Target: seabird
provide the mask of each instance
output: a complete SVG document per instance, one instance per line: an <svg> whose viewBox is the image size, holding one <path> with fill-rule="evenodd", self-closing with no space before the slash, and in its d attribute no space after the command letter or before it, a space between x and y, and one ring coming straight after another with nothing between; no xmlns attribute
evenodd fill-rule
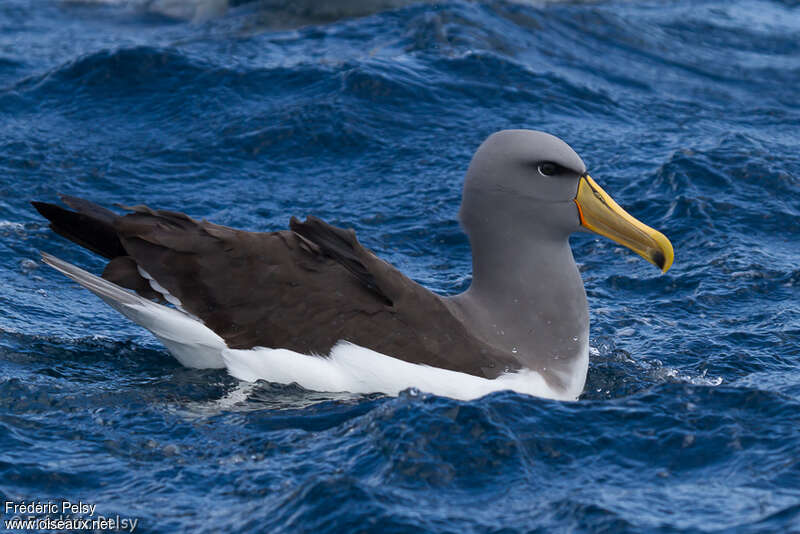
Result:
<svg viewBox="0 0 800 534"><path fill-rule="evenodd" d="M543 132L508 129L492 135L482 143L472 159L465 178L459 218L472 246L473 282L465 292L449 297L433 294L361 245L352 230L334 227L317 218L291 219L289 229L268 233L244 231L197 220L179 212L120 206L129 213L121 215L80 198L61 196L70 210L50 203L32 202L56 233L110 260L100 278L44 252L42 260L94 293L130 319L151 331L183 365L201 368L224 368L239 379L294 383L311 390L396 393L410 387L458 398L473 398L495 390L508 389L555 399L576 399L583 390L588 366L589 314L585 290L567 239L576 231L593 231L630 248L666 273L673 261L673 248L667 237L630 216L588 175L583 161L563 140Z"/></svg>

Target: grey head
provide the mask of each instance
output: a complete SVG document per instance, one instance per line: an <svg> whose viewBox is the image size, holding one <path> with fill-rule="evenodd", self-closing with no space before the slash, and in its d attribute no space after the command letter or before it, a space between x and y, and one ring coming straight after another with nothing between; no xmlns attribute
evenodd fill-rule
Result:
<svg viewBox="0 0 800 534"><path fill-rule="evenodd" d="M672 261L672 249L665 237L626 214L587 174L584 162L564 141L547 133L528 130L505 130L491 135L476 151L466 175L459 218L469 238L473 257L473 277L470 289L448 301L476 335L495 347L513 354L522 367L538 371L552 387L577 396L582 389L588 366L589 315L584 287L569 245L569 235L580 230L597 232L625 245L662 267Z"/></svg>
<svg viewBox="0 0 800 534"><path fill-rule="evenodd" d="M473 157L465 178L460 217L461 222L469 235L487 230L492 233L504 232L515 238L530 232L553 238L566 236L580 228L580 222L574 200L581 175L586 172L585 164L572 148L559 138L543 132L528 130L505 130L493 134L480 146ZM487 219L498 217L506 223L505 227L487 226Z"/></svg>

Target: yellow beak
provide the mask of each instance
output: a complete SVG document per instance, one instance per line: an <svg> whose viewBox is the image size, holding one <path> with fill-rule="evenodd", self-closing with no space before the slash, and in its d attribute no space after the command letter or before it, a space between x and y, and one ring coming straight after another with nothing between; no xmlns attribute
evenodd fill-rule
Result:
<svg viewBox="0 0 800 534"><path fill-rule="evenodd" d="M671 267L674 257L673 247L665 235L635 219L616 203L587 173L580 178L578 190L574 200L578 208L581 225L590 230L606 237L632 250L661 269L665 273Z"/></svg>

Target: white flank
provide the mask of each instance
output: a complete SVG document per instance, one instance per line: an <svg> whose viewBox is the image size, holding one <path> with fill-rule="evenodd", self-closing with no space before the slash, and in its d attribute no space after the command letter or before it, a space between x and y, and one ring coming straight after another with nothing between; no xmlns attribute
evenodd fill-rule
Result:
<svg viewBox="0 0 800 534"><path fill-rule="evenodd" d="M535 396L561 400L576 400L578 394L564 393L551 389L539 373L531 370L505 374L495 379L488 379L455 371L411 363L347 342L339 342L332 350L328 357L301 354L287 349L256 348L248 350L226 349L222 354L229 373L239 379L252 382L261 379L285 384L296 383L307 389L332 392L369 393L377 392L393 395L412 387L426 392L458 399L469 400L481 397L495 391L510 390Z"/></svg>
<svg viewBox="0 0 800 534"><path fill-rule="evenodd" d="M327 357L302 354L286 349L255 348L248 350L229 349L223 339L197 319L181 311L145 299L115 284L44 252L41 256L46 263L94 293L126 317L153 333L183 366L198 368L226 368L231 375L243 381L254 382L261 379L282 384L296 383L306 389L325 392L376 393L395 395L408 388L415 388L433 394L466 400L474 399L495 391L510 390L539 397L563 400L576 400L582 389L586 373L574 377L566 391L553 390L538 372L527 370L505 374L495 379L488 379L450 370L411 363L344 341L335 345Z"/></svg>

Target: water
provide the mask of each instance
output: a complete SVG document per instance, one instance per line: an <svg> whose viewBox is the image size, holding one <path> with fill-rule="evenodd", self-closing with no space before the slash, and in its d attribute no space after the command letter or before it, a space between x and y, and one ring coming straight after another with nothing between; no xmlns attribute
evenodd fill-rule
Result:
<svg viewBox="0 0 800 534"><path fill-rule="evenodd" d="M793 1L614 2L367 2L327 3L237 2L224 12L189 3L185 13L168 13L169 2L77 2L5 0L0 4L0 491L3 500L79 500L98 505L97 514L139 518L139 532L398 532L800 532L800 238L800 131L800 7ZM506 392L463 403L411 390L396 398L313 393L291 386L241 384L223 372L182 369L152 338L37 260L41 249L98 272L103 262L51 233L27 201L54 200L60 191L110 205L144 203L255 231L285 227L290 216L312 214L357 230L363 243L428 287L445 294L461 291L469 282L468 245L456 222L460 183L472 151L489 133L510 126L547 130L567 140L585 160L594 178L634 215L668 234L676 248L676 264L667 275L605 239L580 234L571 241L589 293L593 352L585 393L578 403L551 402Z"/></svg>

